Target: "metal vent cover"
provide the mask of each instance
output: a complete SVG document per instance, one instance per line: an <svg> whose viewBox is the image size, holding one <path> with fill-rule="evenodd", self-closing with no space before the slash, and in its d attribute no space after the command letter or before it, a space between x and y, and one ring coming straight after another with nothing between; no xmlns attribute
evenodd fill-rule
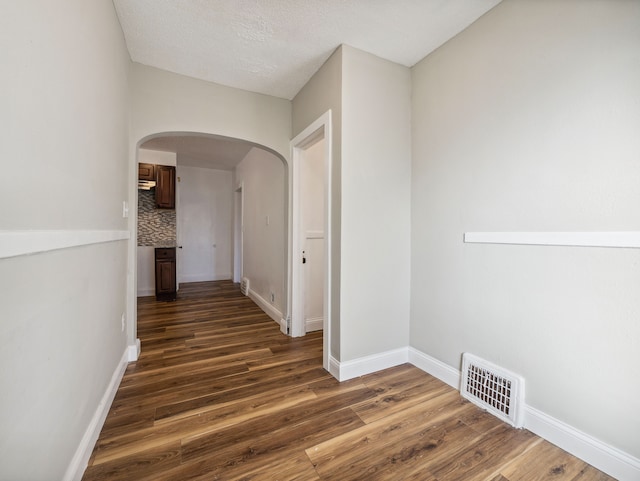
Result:
<svg viewBox="0 0 640 481"><path fill-rule="evenodd" d="M244 276L241 280L241 284L240 288L243 295L244 294L246 296L248 295L249 289L249 279L245 277Z"/></svg>
<svg viewBox="0 0 640 481"><path fill-rule="evenodd" d="M460 391L462 396L475 404L515 427L523 427L524 378L497 366L470 353L463 353L462 376Z"/></svg>

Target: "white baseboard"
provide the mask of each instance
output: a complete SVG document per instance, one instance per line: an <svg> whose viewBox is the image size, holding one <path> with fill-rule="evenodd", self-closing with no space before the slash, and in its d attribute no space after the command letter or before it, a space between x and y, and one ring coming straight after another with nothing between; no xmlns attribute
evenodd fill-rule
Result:
<svg viewBox="0 0 640 481"><path fill-rule="evenodd" d="M83 475L110 408L127 366L128 352L129 348L126 348L113 374L110 382L102 398L97 407L95 412L65 473L62 481L80 481Z"/></svg>
<svg viewBox="0 0 640 481"><path fill-rule="evenodd" d="M131 345L127 347L127 361L130 362L134 362L138 360L141 350L141 348L140 339L136 339L134 345Z"/></svg>
<svg viewBox="0 0 640 481"><path fill-rule="evenodd" d="M640 480L640 460L604 443L597 439L576 429L569 425L546 414L526 404L525 409L525 428L590 464L598 469L619 480Z"/></svg>
<svg viewBox="0 0 640 481"><path fill-rule="evenodd" d="M340 362L333 357L334 356L329 356L329 368L328 370L331 375L335 378L339 380L340 374Z"/></svg>
<svg viewBox="0 0 640 481"><path fill-rule="evenodd" d="M249 289L248 296L268 315L276 322L280 325L283 315L279 310L269 303L263 298L253 290ZM285 327L285 333L286 331L286 325Z"/></svg>
<svg viewBox="0 0 640 481"><path fill-rule="evenodd" d="M212 276L207 274L186 275L182 275L179 280L179 283L202 282L208 281L231 280L232 278L232 273L225 273L223 274L216 274Z"/></svg>
<svg viewBox="0 0 640 481"><path fill-rule="evenodd" d="M280 331L284 334L288 335L287 328L287 323L286 319L282 318L281 318L279 322L280 327Z"/></svg>
<svg viewBox="0 0 640 481"><path fill-rule="evenodd" d="M305 332L310 332L320 330L324 329L323 328L323 318L321 317L319 318L315 318L305 319Z"/></svg>
<svg viewBox="0 0 640 481"><path fill-rule="evenodd" d="M455 389L459 391L461 375L460 371L412 347L408 347L408 359L410 363L444 382Z"/></svg>
<svg viewBox="0 0 640 481"><path fill-rule="evenodd" d="M622 481L627 480L640 480L640 460L578 430L532 407L525 404L524 410L525 414L524 428L529 430L543 438L611 476ZM410 346L408 352L409 362L419 368L458 390L460 383L461 373L456 369Z"/></svg>
<svg viewBox="0 0 640 481"><path fill-rule="evenodd" d="M334 369L336 370L337 375L330 371L339 381L344 381L392 367L408 362L407 348L400 348L398 349L389 351L348 361L342 362L337 361L331 357L330 364L330 369L332 369L331 362L335 363Z"/></svg>
<svg viewBox="0 0 640 481"><path fill-rule="evenodd" d="M155 289L153 288L149 289L141 289L137 290L137 297L142 297L155 296Z"/></svg>

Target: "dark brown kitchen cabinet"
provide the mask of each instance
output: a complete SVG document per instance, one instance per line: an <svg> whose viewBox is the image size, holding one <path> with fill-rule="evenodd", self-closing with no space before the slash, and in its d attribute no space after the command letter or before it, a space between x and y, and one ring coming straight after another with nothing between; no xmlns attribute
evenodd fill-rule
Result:
<svg viewBox="0 0 640 481"><path fill-rule="evenodd" d="M160 301L170 301L176 299L177 286L176 283L176 249L175 248L155 248L155 277L156 299Z"/></svg>
<svg viewBox="0 0 640 481"><path fill-rule="evenodd" d="M155 181L155 165L147 163L138 163L138 179L141 180L151 181Z"/></svg>
<svg viewBox="0 0 640 481"><path fill-rule="evenodd" d="M155 165L155 181L156 179L155 196L156 205L158 208L175 209L175 167L171 166Z"/></svg>

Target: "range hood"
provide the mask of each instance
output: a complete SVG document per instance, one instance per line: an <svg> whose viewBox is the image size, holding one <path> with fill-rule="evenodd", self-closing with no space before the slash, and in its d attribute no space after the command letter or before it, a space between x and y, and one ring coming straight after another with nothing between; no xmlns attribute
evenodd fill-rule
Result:
<svg viewBox="0 0 640 481"><path fill-rule="evenodd" d="M156 187L156 183L155 181L145 180L139 180L138 183L138 189L141 190L151 190L151 189Z"/></svg>

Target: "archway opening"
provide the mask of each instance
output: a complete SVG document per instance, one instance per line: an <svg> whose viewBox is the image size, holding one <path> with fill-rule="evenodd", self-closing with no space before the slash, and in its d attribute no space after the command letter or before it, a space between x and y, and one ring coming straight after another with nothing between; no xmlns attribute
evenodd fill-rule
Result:
<svg viewBox="0 0 640 481"><path fill-rule="evenodd" d="M181 283L228 279L238 283L241 277L249 280L249 296L285 331L288 306L288 265L289 173L287 163L281 155L266 147L240 139L199 132L162 132L145 137L138 142L136 152L137 163L163 164L175 167L175 209L159 209L153 205L150 192L140 189L133 210L136 227L134 237L136 244L135 281L136 297L155 295L155 269L153 264L154 248L164 245L176 247L176 280L179 288ZM141 226L141 221L152 225Z"/></svg>

